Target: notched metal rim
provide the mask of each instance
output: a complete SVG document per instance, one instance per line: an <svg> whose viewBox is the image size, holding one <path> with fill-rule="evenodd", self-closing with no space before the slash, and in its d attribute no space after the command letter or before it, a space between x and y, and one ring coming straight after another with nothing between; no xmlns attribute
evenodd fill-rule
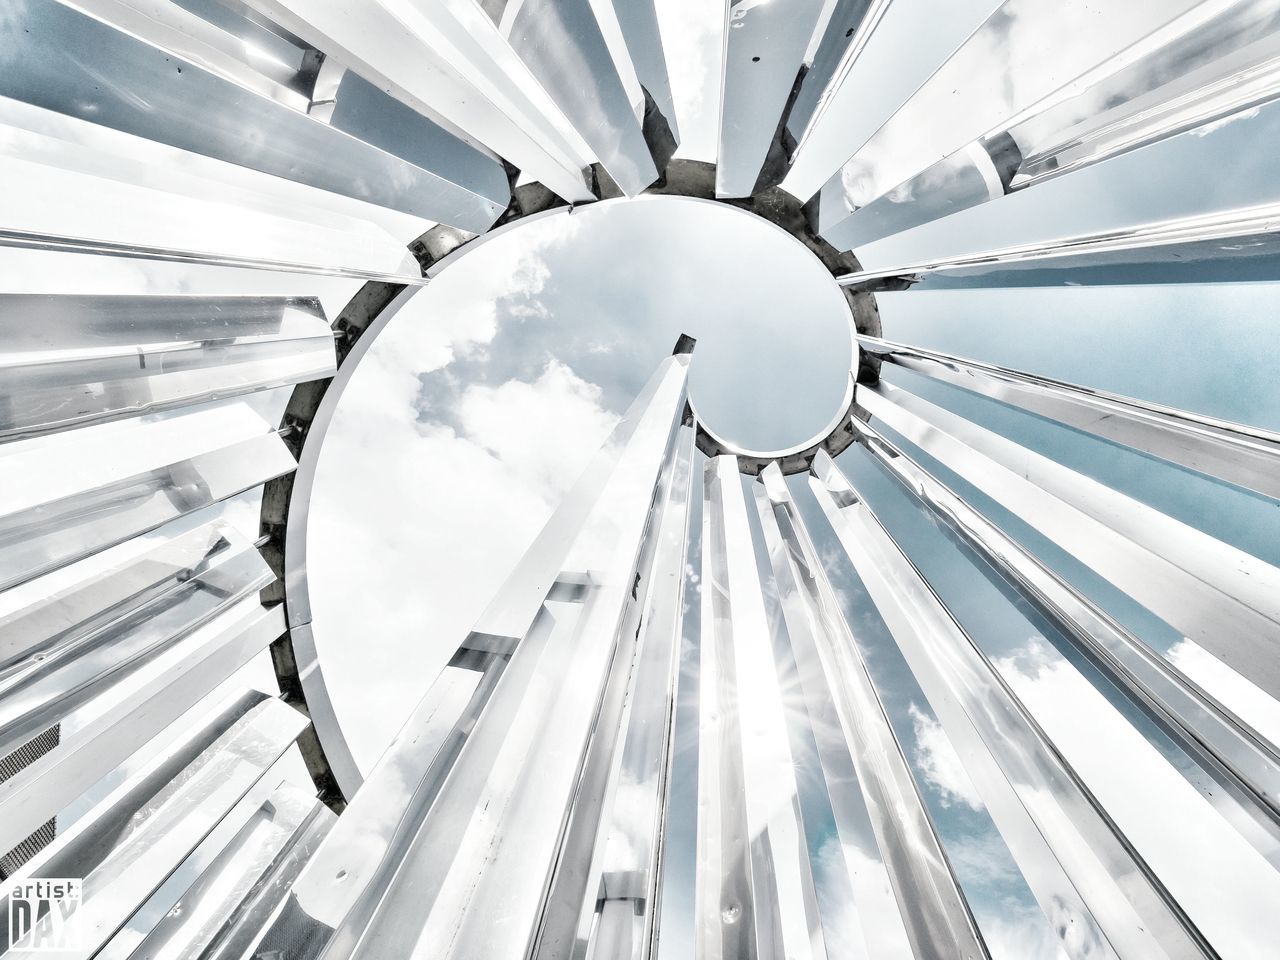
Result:
<svg viewBox="0 0 1280 960"><path fill-rule="evenodd" d="M339 813L363 782L325 683L313 637L306 569L306 538L311 495L322 443L341 396L359 361L391 319L419 287L375 279L366 282L333 322L338 371L333 378L297 385L290 398L280 427L299 464L296 472L265 485L261 512L262 552L278 578L261 596L266 605L286 604L288 631L270 648L282 698L311 718L311 725L297 742L322 800ZM856 256L837 250L815 234L805 205L775 186L742 200L715 197L716 165L680 159L670 161L662 178L643 195L679 197L727 204L767 220L800 242L835 278L861 270ZM700 422L691 403L686 416L697 425L697 445L706 456L735 455L744 474L757 475L770 463L777 461L785 474L806 471L820 449L835 457L854 442L855 383L873 383L878 379L880 359L858 348L853 337L856 361L839 411L826 429L807 443L775 452L752 451L727 442ZM574 208L537 183L514 186L516 172L512 169L512 203L489 231L480 236L446 226L436 226L409 245L427 280L435 277L461 256L518 224ZM848 303L853 333L880 337L882 328L873 294L841 286ZM622 198L602 171L594 170L596 191L602 201Z"/></svg>

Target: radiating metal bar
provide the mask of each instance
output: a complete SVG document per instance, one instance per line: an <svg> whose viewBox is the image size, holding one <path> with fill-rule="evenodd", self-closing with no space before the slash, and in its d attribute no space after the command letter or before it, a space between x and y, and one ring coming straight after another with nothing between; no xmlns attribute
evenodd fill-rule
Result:
<svg viewBox="0 0 1280 960"><path fill-rule="evenodd" d="M859 862L848 866L863 944L843 946L873 960L895 956L933 960L987 958L988 952L947 860L865 663L778 465L764 469L754 493L809 716L818 719L833 706L837 722L829 730L812 718L813 731L842 849L858 851ZM897 901L886 903L881 891L890 887Z"/></svg>
<svg viewBox="0 0 1280 960"><path fill-rule="evenodd" d="M1140 857L1135 852L1005 683L828 456L818 453L811 484L840 541L953 744L964 759L965 768L1046 916L1065 935L1062 947L1078 958L1098 956L1193 958L1216 956Z"/></svg>
<svg viewBox="0 0 1280 960"><path fill-rule="evenodd" d="M8 850L177 719L284 632L283 615L279 609L265 610L255 600L248 600L193 633L152 662L150 676L94 722L93 726L64 737L59 745L0 786L0 849Z"/></svg>
<svg viewBox="0 0 1280 960"><path fill-rule="evenodd" d="M1037 243L986 251L971 255L863 271L836 278L842 286L858 288L878 286L877 281L900 280L914 282L927 275L937 273L956 278L955 286L1017 286L1016 271L1064 270L1064 278L1053 282L1072 282L1069 277L1081 276L1085 268L1113 263L1123 266L1171 261L1191 280L1197 279L1194 271L1187 268L1186 260L1221 259L1230 263L1254 257L1276 256L1275 234L1280 231L1280 205L1268 205L1142 225L1131 228L1070 237L1048 243ZM1045 277L1036 275L1030 285L1046 285ZM1141 282L1140 277L1124 282Z"/></svg>
<svg viewBox="0 0 1280 960"><path fill-rule="evenodd" d="M1068 95L1051 97L1015 118L1007 128L993 130L921 171L906 182L836 222L829 222L823 236L841 249L855 249L870 242L1218 120L1265 103L1280 94L1280 40L1275 29L1280 19L1280 5L1272 0L1210 5L1215 12L1192 29L1168 37L1136 59L1128 56L1112 59L1073 84Z"/></svg>
<svg viewBox="0 0 1280 960"><path fill-rule="evenodd" d="M196 67L237 84L277 103L305 112L308 101L301 91L291 88L288 81L298 70L266 54L250 60L242 39L175 3L156 3L143 0L61 0L68 6L159 48L170 52Z"/></svg>
<svg viewBox="0 0 1280 960"><path fill-rule="evenodd" d="M525 555L373 772L296 887L295 896L259 949L309 930L303 957L428 956L520 956L533 948L544 903L592 737L613 735L598 728L597 715L621 635L634 636L639 607L637 562L659 472L682 420L689 356L683 353L666 360ZM488 907L496 901L505 904L499 923Z"/></svg>
<svg viewBox="0 0 1280 960"><path fill-rule="evenodd" d="M79 624L52 637L36 637L27 650L35 648L26 661L0 673L0 757L8 754L97 695L101 690L140 668L147 660L275 579L268 565L244 537L228 527L203 530L207 550L197 562L183 569L164 571L163 591L147 590L114 607L110 619L99 616L99 624ZM164 562L158 550L149 559ZM35 613L52 612L47 604ZM75 599L85 598L83 589Z"/></svg>
<svg viewBox="0 0 1280 960"><path fill-rule="evenodd" d="M626 693L617 707L617 740L610 739L607 720L602 710L600 743L608 748L607 779L599 820L589 845L573 858L562 853L561 876L568 872L577 883L563 883L564 902L549 901L537 957L571 957L575 960L648 960L656 948L662 856L683 614L694 430L689 426L678 433L671 462L665 465L646 540L642 584L646 591L644 609L639 613L633 663L615 666L615 679Z"/></svg>
<svg viewBox="0 0 1280 960"><path fill-rule="evenodd" d="M1010 126L1021 112L1043 106L1046 97L1074 95L1073 82L1086 82L1093 70L1138 58L1200 27L1223 2L1202 4L1201 0L1172 0L1152 5L1118 4L1095 7L1086 0L1064 0L1047 8L1035 0L1006 0L852 157L832 179L840 185L839 197L824 197L821 221L822 234L844 215L872 202L935 163L980 138ZM1054 42L1088 19L1088 36L1075 43Z"/></svg>
<svg viewBox="0 0 1280 960"><path fill-rule="evenodd" d="M293 470L296 463L286 445L255 412L240 403L154 420L143 419L118 421L79 430L0 445L0 472L16 480L0 493L0 588L19 583L111 546Z"/></svg>
<svg viewBox="0 0 1280 960"><path fill-rule="evenodd" d="M813 119L828 96L848 50L867 18L883 12L885 0L834 0L829 19L821 27L821 33L807 70L804 75L786 120L787 129L792 140L798 143L802 141Z"/></svg>
<svg viewBox="0 0 1280 960"><path fill-rule="evenodd" d="M664 51L655 0L607 0L613 7L638 81L654 103L665 124L674 146L680 138L667 61ZM665 166L662 157L658 155L659 167Z"/></svg>
<svg viewBox="0 0 1280 960"><path fill-rule="evenodd" d="M512 46L578 132L625 195L634 197L660 177L642 130L644 102L636 103L628 93L590 0L523 0L511 18L503 18L503 31Z"/></svg>
<svg viewBox="0 0 1280 960"><path fill-rule="evenodd" d="M860 348L903 367L1085 432L1141 451L1159 459L1280 500L1280 434L1040 376L939 352L859 335Z"/></svg>
<svg viewBox="0 0 1280 960"><path fill-rule="evenodd" d="M335 815L319 801L286 782L278 786L264 801L253 795L266 785L261 784L229 815L184 864L180 870L200 873L169 910L142 938L136 934L122 944L123 933L110 943L100 960L109 960L117 955L149 960L239 960L252 942L246 935L255 934L287 894L289 887L335 821ZM155 912L155 903L148 903L148 911ZM199 858L210 862L191 863Z"/></svg>
<svg viewBox="0 0 1280 960"><path fill-rule="evenodd" d="M704 492L702 674L700 690L701 734L699 761L698 870L694 954L702 960L728 960L739 957L817 958L826 956L778 673L747 516L738 461L730 455L707 459Z"/></svg>
<svg viewBox="0 0 1280 960"><path fill-rule="evenodd" d="M332 333L319 302L313 298L0 295L0 329L5 334L0 366L6 385L0 393L0 441L243 394L332 375L336 368Z"/></svg>
<svg viewBox="0 0 1280 960"><path fill-rule="evenodd" d="M81 254L153 261L181 263L304 275L344 278L369 282L387 282L416 287L426 286L429 281L421 275L389 273L309 263L227 255L204 251L186 250L139 244L119 243L95 239L66 236L40 232L13 230L0 227L0 248L7 247L61 253Z"/></svg>
<svg viewBox="0 0 1280 960"><path fill-rule="evenodd" d="M487 146L566 200L579 202L593 199L584 174L588 161L555 122L554 108L536 83L520 83L528 74L479 6L468 0L435 0L431 4L404 0L379 0L354 7L339 0L248 0L251 6L423 115Z"/></svg>
<svg viewBox="0 0 1280 960"><path fill-rule="evenodd" d="M487 159L474 151L469 166L460 167L456 180L409 163L198 67L177 55L51 0L30 0L23 17L0 26L0 43L17 55L0 72L0 95L74 116L85 116L102 125L328 191L476 232L485 231L506 207L509 195L503 171L494 162L490 186L481 189L465 182ZM112 77L110 84L97 82L104 73Z"/></svg>
<svg viewBox="0 0 1280 960"><path fill-rule="evenodd" d="M795 0L787 4L759 3L754 0L733 0L728 4L718 152L716 192L718 197L745 197L753 195L778 133L785 127L787 107L823 6L823 0ZM787 157L777 158L778 171L767 179L775 183L781 179Z"/></svg>
<svg viewBox="0 0 1280 960"><path fill-rule="evenodd" d="M83 876L83 899L78 911L82 940L69 955L87 960L101 948L216 826L293 742L307 723L304 717L277 699L268 699L252 709L178 777L158 790L147 798L115 835L101 833L102 822L113 818L115 803L138 795L140 777L129 780L100 803L99 814L89 813L27 867L39 876ZM80 866L81 874L47 873L67 865ZM93 869L83 870L88 860Z"/></svg>
<svg viewBox="0 0 1280 960"><path fill-rule="evenodd" d="M854 155L928 79L937 65L946 61L1000 5L1001 0L954 0L941 6L928 0L875 0L848 41L833 80L821 100L798 147L782 187L803 202L810 199L828 182L840 188L838 172L845 159ZM921 23L929 23L929 30L920 30ZM910 49L913 55L904 58L903 51ZM820 229L829 225L820 221Z"/></svg>
<svg viewBox="0 0 1280 960"><path fill-rule="evenodd" d="M1280 570L1121 493L895 387L883 383L873 388L859 388L858 401L864 408L1170 624L1273 696L1280 692L1280 661L1273 655L1280 632Z"/></svg>
<svg viewBox="0 0 1280 960"><path fill-rule="evenodd" d="M853 427L878 466L924 504L1001 576L1054 622L1128 695L1145 708L1163 730L1248 806L1253 805L1267 835L1274 834L1280 811L1280 755L1225 707L1208 696L1178 670L1057 575L945 485L926 472L901 449L860 419ZM1266 855L1275 847L1274 839L1268 840Z"/></svg>

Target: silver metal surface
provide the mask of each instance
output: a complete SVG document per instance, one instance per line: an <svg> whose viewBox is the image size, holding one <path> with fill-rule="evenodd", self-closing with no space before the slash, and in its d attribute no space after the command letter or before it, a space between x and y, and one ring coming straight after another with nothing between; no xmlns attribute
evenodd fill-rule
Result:
<svg viewBox="0 0 1280 960"><path fill-rule="evenodd" d="M214 827L290 745L307 721L278 700L268 699L251 709L184 770L184 775L167 782L154 777L154 765L123 785L25 868L33 876L82 876L84 897L78 911L82 937L77 957L91 958ZM127 810L133 814L123 824L110 822ZM131 800L142 804L130 811ZM71 868L71 873L49 872Z"/></svg>
<svg viewBox="0 0 1280 960"><path fill-rule="evenodd" d="M0 441L229 397L329 376L335 371L332 334L318 301L307 298L71 296L0 295L0 328L5 336L0 368L6 386L0 396Z"/></svg>
<svg viewBox="0 0 1280 960"><path fill-rule="evenodd" d="M959 496L929 474L884 436L860 421L855 424L860 439L881 468L929 508L999 573L1064 629L1110 677L1153 713L1164 730L1211 772L1213 778L1201 790L1275 864L1277 813L1280 809L1280 759L1275 748L1228 709L1201 690L1180 671L1052 571Z"/></svg>
<svg viewBox="0 0 1280 960"><path fill-rule="evenodd" d="M698 856L695 953L705 960L727 960L738 957L820 957L827 953L818 908L776 660L748 526L742 480L736 458L725 456L707 460L705 468L701 648Z"/></svg>
<svg viewBox="0 0 1280 960"><path fill-rule="evenodd" d="M102 125L340 194L475 231L487 229L505 208L509 194L500 166L477 153L457 174L462 181L486 163L493 164L487 193L409 163L186 61L178 56L52 0L28 0L22 24L8 20L0 26L0 46L14 53L0 61L0 95L75 116L87 116ZM110 85L93 82L106 71L114 77Z"/></svg>
<svg viewBox="0 0 1280 960"><path fill-rule="evenodd" d="M767 467L755 488L755 497L828 792L850 879L863 943L844 945L861 957L987 958L987 951L941 847L898 740L887 717L857 641L849 627L777 464ZM885 903L882 890L891 886L896 902ZM822 722L834 710L834 723Z"/></svg>
<svg viewBox="0 0 1280 960"><path fill-rule="evenodd" d="M1280 665L1271 653L1280 634L1280 570L1125 495L902 390L884 383L858 392L858 402L876 417L985 493L1194 641L1273 695L1280 691Z"/></svg>
<svg viewBox="0 0 1280 960"><path fill-rule="evenodd" d="M0 493L0 588L17 584L140 534L293 470L295 461L280 437L251 409L238 403L167 417L131 419L0 445L0 472L18 480Z"/></svg>
<svg viewBox="0 0 1280 960"><path fill-rule="evenodd" d="M1073 956L1198 957L1215 955L1101 808L917 570L830 459L820 454L814 465L813 489L850 559L957 751L965 758L965 768L1050 922L1073 932L1063 945Z"/></svg>
<svg viewBox="0 0 1280 960"><path fill-rule="evenodd" d="M898 365L1082 431L1142 451L1151 456L1280 500L1280 434L1117 395L1006 368L881 339L858 336L859 347Z"/></svg>

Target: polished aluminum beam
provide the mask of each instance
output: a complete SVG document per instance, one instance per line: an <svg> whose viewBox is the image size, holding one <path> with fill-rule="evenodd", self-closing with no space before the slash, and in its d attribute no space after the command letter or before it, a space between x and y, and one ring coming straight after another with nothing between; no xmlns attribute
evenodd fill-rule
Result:
<svg viewBox="0 0 1280 960"><path fill-rule="evenodd" d="M79 948L65 955L88 960L100 949L219 823L294 741L307 722L303 716L278 700L269 698L252 709L168 784L154 776L157 762L125 782L23 869L29 876L83 877L83 899L77 911L82 936ZM129 801L150 791L139 808L131 809ZM124 810L133 814L125 824L113 823ZM21 952L21 944L7 945ZM62 872L70 866L79 872Z"/></svg>
<svg viewBox="0 0 1280 960"><path fill-rule="evenodd" d="M0 228L0 249L5 247L59 253L65 253L265 271L277 273L343 278L368 282L387 282L416 287L427 286L428 280L419 273L395 273L307 262L236 256L224 253L104 240L43 232Z"/></svg>
<svg viewBox="0 0 1280 960"><path fill-rule="evenodd" d="M497 26L624 194L635 197L660 176L642 129L645 102L612 3L588 0L521 0L505 4ZM622 75L603 28L611 26L619 59L624 59ZM600 23L597 15L612 17ZM628 91L627 79L635 86Z"/></svg>
<svg viewBox="0 0 1280 960"><path fill-rule="evenodd" d="M674 148L680 138L666 55L664 51L655 0L604 0L612 5L636 78L643 90L652 100L666 127Z"/></svg>
<svg viewBox="0 0 1280 960"><path fill-rule="evenodd" d="M769 555L842 850L847 851L847 866L863 944L843 944L856 956L877 960L891 956L935 960L988 957L987 949L952 872L870 674L858 640L853 635L780 469L775 463L763 471L754 492ZM884 889L891 889L897 902L885 902ZM834 709L834 723L821 721Z"/></svg>
<svg viewBox="0 0 1280 960"><path fill-rule="evenodd" d="M896 387L884 383L858 391L858 402L870 413L942 463L1195 642L1272 695L1280 693L1280 662L1273 654L1280 635L1280 571L1269 564L1089 478Z"/></svg>
<svg viewBox="0 0 1280 960"><path fill-rule="evenodd" d="M1280 434L994 365L871 337L856 337L862 350L902 367L985 396L1084 432L1143 452L1151 456L1275 499L1280 499Z"/></svg>
<svg viewBox="0 0 1280 960"><path fill-rule="evenodd" d="M1036 286L1088 282L1090 270L1114 265L1120 275L1108 282L1143 282L1141 267L1168 262L1172 269L1158 278L1174 282L1192 282L1206 278L1195 269L1197 261L1222 261L1225 273L1238 273L1249 259L1280 256L1275 234L1280 231L1280 205L1270 205L1139 225L1128 228L1067 237L1052 241L993 249L972 254L866 270L837 277L837 282L846 287L873 289L888 281L916 283L938 276L928 287L996 287L1026 285ZM1060 271L1056 277L1046 273L1055 269ZM1019 274L1024 272L1028 279L1019 280Z"/></svg>
<svg viewBox="0 0 1280 960"><path fill-rule="evenodd" d="M255 795L269 786L270 772L182 864L181 874L195 874L195 881L180 894L156 923L137 918L108 944L99 960L128 956L137 960L240 960L287 895L290 886L336 820L332 811L297 787L282 782L264 800ZM154 915L158 909L153 897L145 912Z"/></svg>
<svg viewBox="0 0 1280 960"><path fill-rule="evenodd" d="M1011 123L1016 116L1052 96L1071 96L1073 86L1117 58L1134 58L1202 25L1208 14L1200 0L1167 0L1158 4L1091 4L1083 0L1064 0L1047 8L1036 0L1006 0L849 159L831 181L840 184L836 194L823 197L819 231L824 234L847 215L901 185L936 162L959 151L968 144ZM1066 44L1059 39L1074 32L1080 41Z"/></svg>
<svg viewBox="0 0 1280 960"><path fill-rule="evenodd" d="M828 183L840 190L839 172L846 159L856 154L949 57L974 33L1002 0L955 0L942 6L928 0L874 0L853 34L849 38L833 79L815 111L781 187L806 202ZM928 30L919 29L922 22L930 25Z"/></svg>
<svg viewBox="0 0 1280 960"><path fill-rule="evenodd" d="M1073 85L1067 96L1050 97L1015 117L1006 129L995 129L934 163L899 186L849 214L842 222L829 222L823 236L841 249L854 249L878 239L1201 126L1253 108L1280 95L1280 2L1207 4L1208 16L1194 18L1183 31L1164 31L1157 43L1109 60Z"/></svg>
<svg viewBox="0 0 1280 960"><path fill-rule="evenodd" d="M483 144L566 200L577 203L594 198L584 173L589 161L578 140L549 99L474 0L436 0L430 4L406 0L377 0L354 7L339 0L248 0L251 6L423 115L465 133L472 143Z"/></svg>
<svg viewBox="0 0 1280 960"><path fill-rule="evenodd" d="M255 599L245 601L199 629L154 660L144 681L135 685L92 724L71 735L64 733L59 745L0 785L0 849L10 849L175 721L283 633L283 615L279 609L264 610Z"/></svg>
<svg viewBox="0 0 1280 960"><path fill-rule="evenodd" d="M1181 672L1040 561L871 426L858 419L853 426L876 464L923 504L1009 584L1052 620L1115 684L1152 716L1164 731L1215 778L1193 783L1275 864L1280 824L1280 757L1275 746L1267 743L1229 710L1206 694Z"/></svg>
<svg viewBox="0 0 1280 960"><path fill-rule="evenodd" d="M868 23L883 13L887 0L829 0L824 11L827 15L825 24L819 17L819 31L811 41L807 66L785 121L791 140L798 143L803 140L811 122L832 92L832 86L854 40L866 36Z"/></svg>
<svg viewBox="0 0 1280 960"><path fill-rule="evenodd" d="M1191 958L1216 956L1071 768L864 501L825 454L818 453L811 484L842 545L950 739L964 760L965 768L1046 916L1064 936L1062 947L1074 958L1101 956Z"/></svg>
<svg viewBox="0 0 1280 960"><path fill-rule="evenodd" d="M25 646L25 660L0 671L0 756L7 755L99 694L102 689L134 673L150 659L275 580L271 570L249 541L229 528L218 526L197 529L195 542L189 537L151 552L139 563L133 563L124 575L141 573L143 567L156 566L156 582L113 607L107 616L99 615L52 634L37 628L53 614L58 615L78 601L84 602L91 590L79 589L70 598L60 597L24 611L5 626L14 628L14 639ZM204 549L197 560L164 570L165 560L202 542ZM6 603L10 592L0 593L0 610ZM111 588L118 584L97 582L91 586ZM25 586L41 587L40 581Z"/></svg>
<svg viewBox="0 0 1280 960"><path fill-rule="evenodd" d="M688 353L665 360L497 594L367 780L300 880L277 926L263 938L261 950L308 930L303 957L382 957L523 956L535 948L562 849L576 834L597 837L603 794L581 788L608 767L609 753L593 744L612 744L617 731L600 720L613 676L631 662L649 569L642 569L649 512L665 464L670 463L685 410ZM584 888L571 906L575 926L587 893ZM505 904L500 918L491 911L495 901Z"/></svg>
<svg viewBox="0 0 1280 960"><path fill-rule="evenodd" d="M21 583L292 471L296 463L284 442L261 417L240 402L159 419L137 418L0 445L0 473L18 480L0 492L0 588Z"/></svg>
<svg viewBox="0 0 1280 960"><path fill-rule="evenodd" d="M751 197L786 117L786 109L824 5L822 0L794 0L788 4L760 3L755 0L733 0L728 4L719 139L716 192L718 197ZM776 175L770 177L776 184L785 168L786 157L781 157Z"/></svg>
<svg viewBox="0 0 1280 960"><path fill-rule="evenodd" d="M694 957L705 960L757 957L819 958L826 956L793 759L787 731L786 710L751 537L738 462L732 455L707 459L704 476L698 842Z"/></svg>
<svg viewBox="0 0 1280 960"><path fill-rule="evenodd" d="M500 165L476 152L451 175L440 175L385 152L186 60L179 54L53 0L29 0L23 15L0 24L0 43L16 54L0 73L0 95L74 116L88 117L102 125L331 192L477 232L487 229L505 208L510 194ZM484 188L467 183L486 162L493 168ZM97 82L109 73L112 83Z"/></svg>
<svg viewBox="0 0 1280 960"><path fill-rule="evenodd" d="M566 840L555 887L546 912L536 957L562 957L577 960L647 960L656 953L667 802L672 760L675 699L678 684L686 582L687 545L695 430L690 426L682 428L661 478L640 565L647 596L635 626L638 632L631 663L620 657L600 716L597 743L610 756L597 765L606 778L603 785L590 785L603 792L594 833L584 826ZM611 721L618 730L616 739L608 736Z"/></svg>
<svg viewBox="0 0 1280 960"><path fill-rule="evenodd" d="M0 395L0 441L188 405L331 376L336 368L332 333L319 303L315 298L0 295L0 327L5 333L0 368L6 387Z"/></svg>

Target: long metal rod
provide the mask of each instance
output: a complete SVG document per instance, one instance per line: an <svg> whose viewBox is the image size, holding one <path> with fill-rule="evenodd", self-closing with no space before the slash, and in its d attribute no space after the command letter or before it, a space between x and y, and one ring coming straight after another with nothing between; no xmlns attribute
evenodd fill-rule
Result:
<svg viewBox="0 0 1280 960"><path fill-rule="evenodd" d="M866 336L856 337L862 349L905 368L1019 408L1194 471L1280 500L1280 433L1213 418L949 354Z"/></svg>
<svg viewBox="0 0 1280 960"><path fill-rule="evenodd" d="M1248 726L1017 543L875 429L857 419L853 426L877 465L927 507L1008 582L1054 622L1114 682L1145 709L1180 746L1222 778L1253 805L1270 840L1262 844L1264 855L1275 848L1275 836L1280 820L1280 755Z"/></svg>
<svg viewBox="0 0 1280 960"><path fill-rule="evenodd" d="M425 286L430 282L426 277L297 262L235 256L138 244L130 244L36 232L0 228L0 246L41 251L80 254L247 269L394 283L409 286Z"/></svg>
<svg viewBox="0 0 1280 960"><path fill-rule="evenodd" d="M996 267L1012 269L1049 260L1091 254L1108 254L1204 241L1234 240L1280 233L1280 205L1271 204L1199 216L1156 222L1135 227L1067 237L1045 243L1035 243L995 249L961 257L952 257L862 271L838 277L837 282L843 286L860 287L875 281L891 279L915 279L924 274L980 267Z"/></svg>
<svg viewBox="0 0 1280 960"><path fill-rule="evenodd" d="M757 506L821 762L842 847L859 847L860 861L850 874L859 925L866 941L857 955L879 960L888 944L901 941L904 954L924 960L968 960L989 955L947 860L856 640L841 611L832 587L777 463L767 467L755 489ZM842 738L843 751L831 748L815 720L828 702L834 707L839 726L829 734ZM832 775L849 759L854 766L857 790ZM874 834L870 845L857 842L867 819ZM898 903L884 903L880 890L889 884Z"/></svg>
<svg viewBox="0 0 1280 960"><path fill-rule="evenodd" d="M707 460L705 479L703 562L702 686L700 710L707 753L700 753L696 941L699 960L736 960L741 956L815 958L826 956L780 682L746 510L739 464L731 455ZM714 782L701 778L703 765L713 769Z"/></svg>
<svg viewBox="0 0 1280 960"><path fill-rule="evenodd" d="M883 383L858 390L858 403L882 421L1164 620L1272 695L1280 694L1280 660L1274 655L1280 635L1280 572L1277 568L1077 472L902 390Z"/></svg>
<svg viewBox="0 0 1280 960"><path fill-rule="evenodd" d="M1062 946L1074 957L1183 958L1217 957L1215 953L1002 678L877 517L828 456L820 453L814 463L812 486L841 543L949 737L964 760L967 771L1044 912L1060 927L1074 931Z"/></svg>

